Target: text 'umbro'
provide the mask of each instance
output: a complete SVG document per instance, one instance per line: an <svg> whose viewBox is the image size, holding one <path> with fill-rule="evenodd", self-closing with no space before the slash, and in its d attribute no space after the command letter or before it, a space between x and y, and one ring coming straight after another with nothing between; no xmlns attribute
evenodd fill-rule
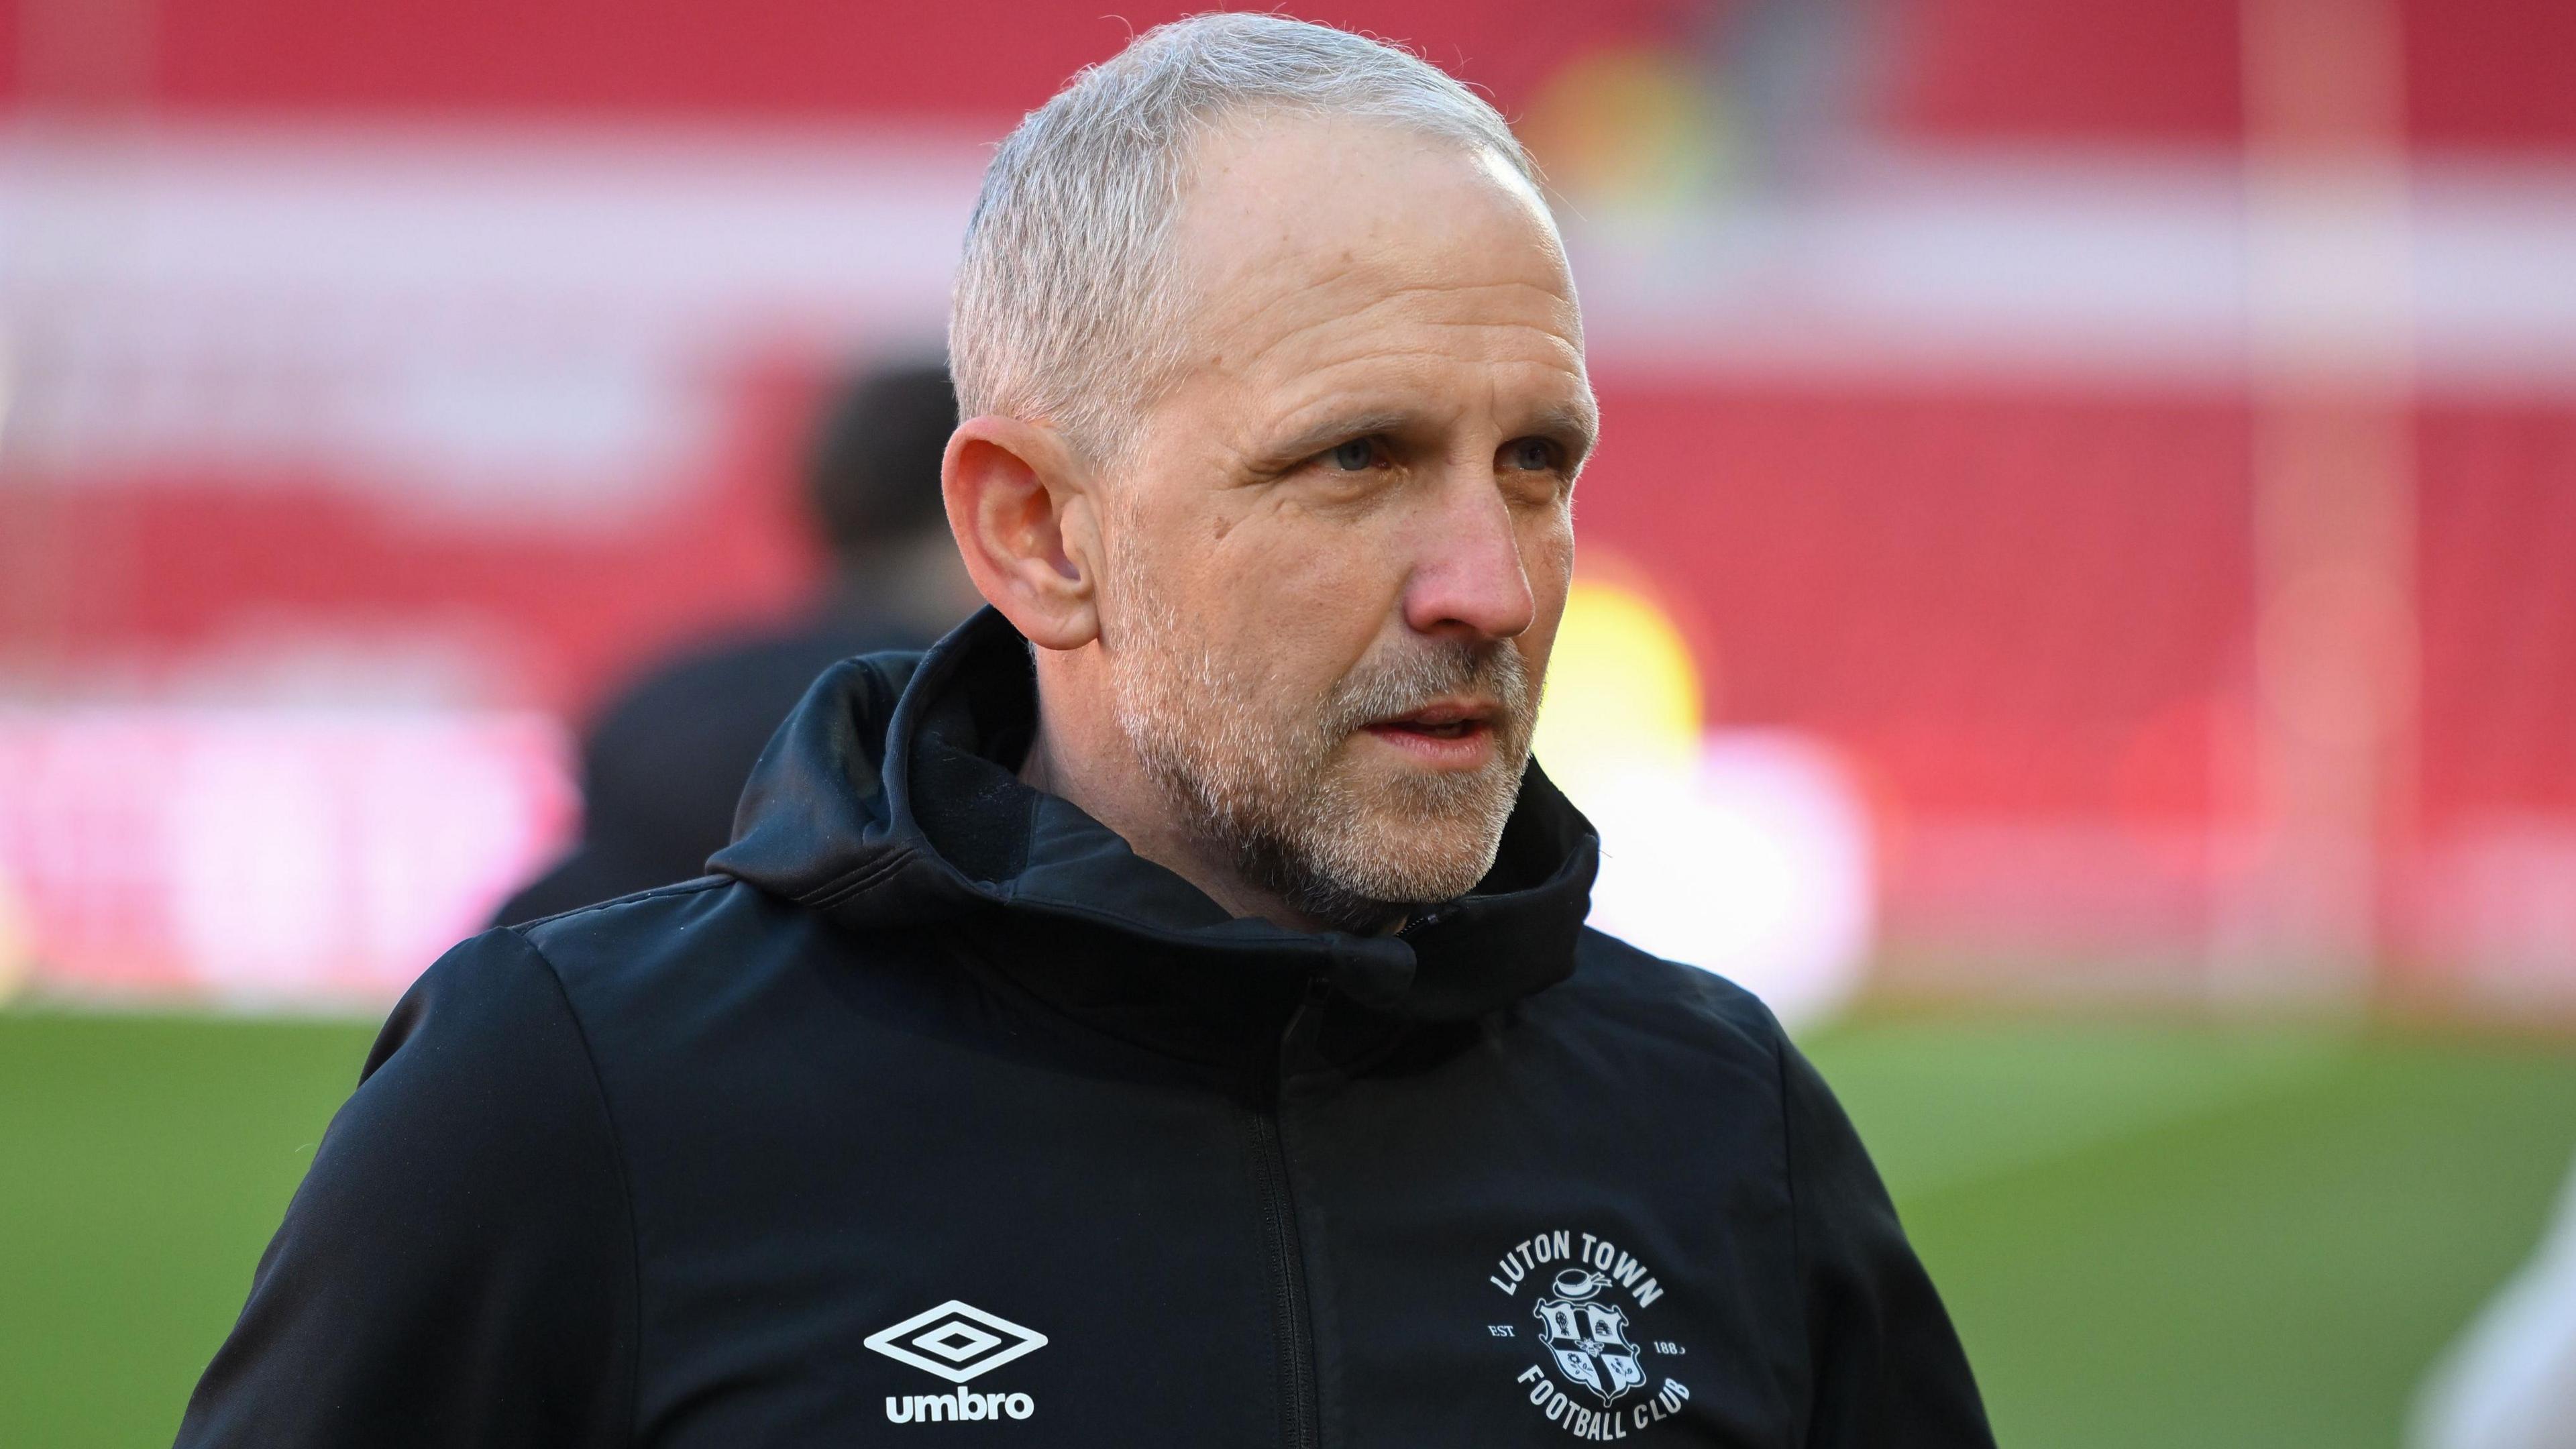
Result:
<svg viewBox="0 0 2576 1449"><path fill-rule="evenodd" d="M945 1395L887 1396L886 1417L892 1423L987 1420L1007 1417L1014 1420L1028 1420L1034 1413L1034 1400L1028 1393L977 1393L961 1389Z"/></svg>

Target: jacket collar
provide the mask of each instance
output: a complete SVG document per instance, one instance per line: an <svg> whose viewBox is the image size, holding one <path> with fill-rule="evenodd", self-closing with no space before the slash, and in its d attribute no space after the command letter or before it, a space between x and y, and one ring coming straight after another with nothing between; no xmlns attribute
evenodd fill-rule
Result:
<svg viewBox="0 0 2576 1449"><path fill-rule="evenodd" d="M1001 614L985 608L923 654L880 654L841 662L821 676L763 753L738 810L734 839L708 866L862 931L953 924L987 937L1091 943L1093 963L1203 999L1292 990L1316 982L1374 1013L1419 1020L1468 1020L1546 988L1569 975L1598 857L1595 832L1531 762L1491 873L1468 896L1425 912L1395 937L1293 931L1256 918L1235 918L1175 873L1135 854L1124 839L1066 800L1028 787L1014 773L1034 732L1038 699L1028 646Z"/></svg>

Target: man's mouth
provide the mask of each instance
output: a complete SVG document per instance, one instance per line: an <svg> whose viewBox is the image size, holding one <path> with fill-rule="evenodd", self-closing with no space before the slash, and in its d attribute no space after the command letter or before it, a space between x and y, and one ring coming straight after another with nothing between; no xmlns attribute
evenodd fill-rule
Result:
<svg viewBox="0 0 2576 1449"><path fill-rule="evenodd" d="M1481 763L1501 711L1491 702L1480 700L1444 700L1366 725L1366 732L1431 764L1453 766Z"/></svg>

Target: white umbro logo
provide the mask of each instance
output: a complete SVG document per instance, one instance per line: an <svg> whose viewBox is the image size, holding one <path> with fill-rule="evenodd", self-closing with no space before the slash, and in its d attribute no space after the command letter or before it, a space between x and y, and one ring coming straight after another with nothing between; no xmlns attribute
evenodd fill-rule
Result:
<svg viewBox="0 0 2576 1449"><path fill-rule="evenodd" d="M958 1300L951 1300L872 1335L864 1341L867 1348L956 1384L963 1384L991 1370L1042 1348L1049 1342L1044 1335Z"/></svg>

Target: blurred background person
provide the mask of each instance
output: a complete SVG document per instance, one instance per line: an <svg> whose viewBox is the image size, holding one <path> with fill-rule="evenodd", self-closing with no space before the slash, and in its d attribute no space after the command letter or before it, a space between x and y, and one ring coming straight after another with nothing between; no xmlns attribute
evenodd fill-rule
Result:
<svg viewBox="0 0 2576 1449"><path fill-rule="evenodd" d="M2556 1213L2532 1258L2484 1310L2431 1376L2417 1404L2410 1449L2576 1449L2576 1174L2572 1174L2560 1192Z"/></svg>
<svg viewBox="0 0 2576 1449"><path fill-rule="evenodd" d="M947 527L938 487L941 457L958 416L946 367L918 363L862 373L831 399L809 449L803 491L809 517L829 552L831 573L814 609L791 626L743 635L683 651L620 692L589 729L581 747L582 828L570 853L499 906L492 924L515 924L701 874L707 857L727 842L745 779L774 730L824 668L853 654L924 647L969 611L974 597Z"/></svg>

